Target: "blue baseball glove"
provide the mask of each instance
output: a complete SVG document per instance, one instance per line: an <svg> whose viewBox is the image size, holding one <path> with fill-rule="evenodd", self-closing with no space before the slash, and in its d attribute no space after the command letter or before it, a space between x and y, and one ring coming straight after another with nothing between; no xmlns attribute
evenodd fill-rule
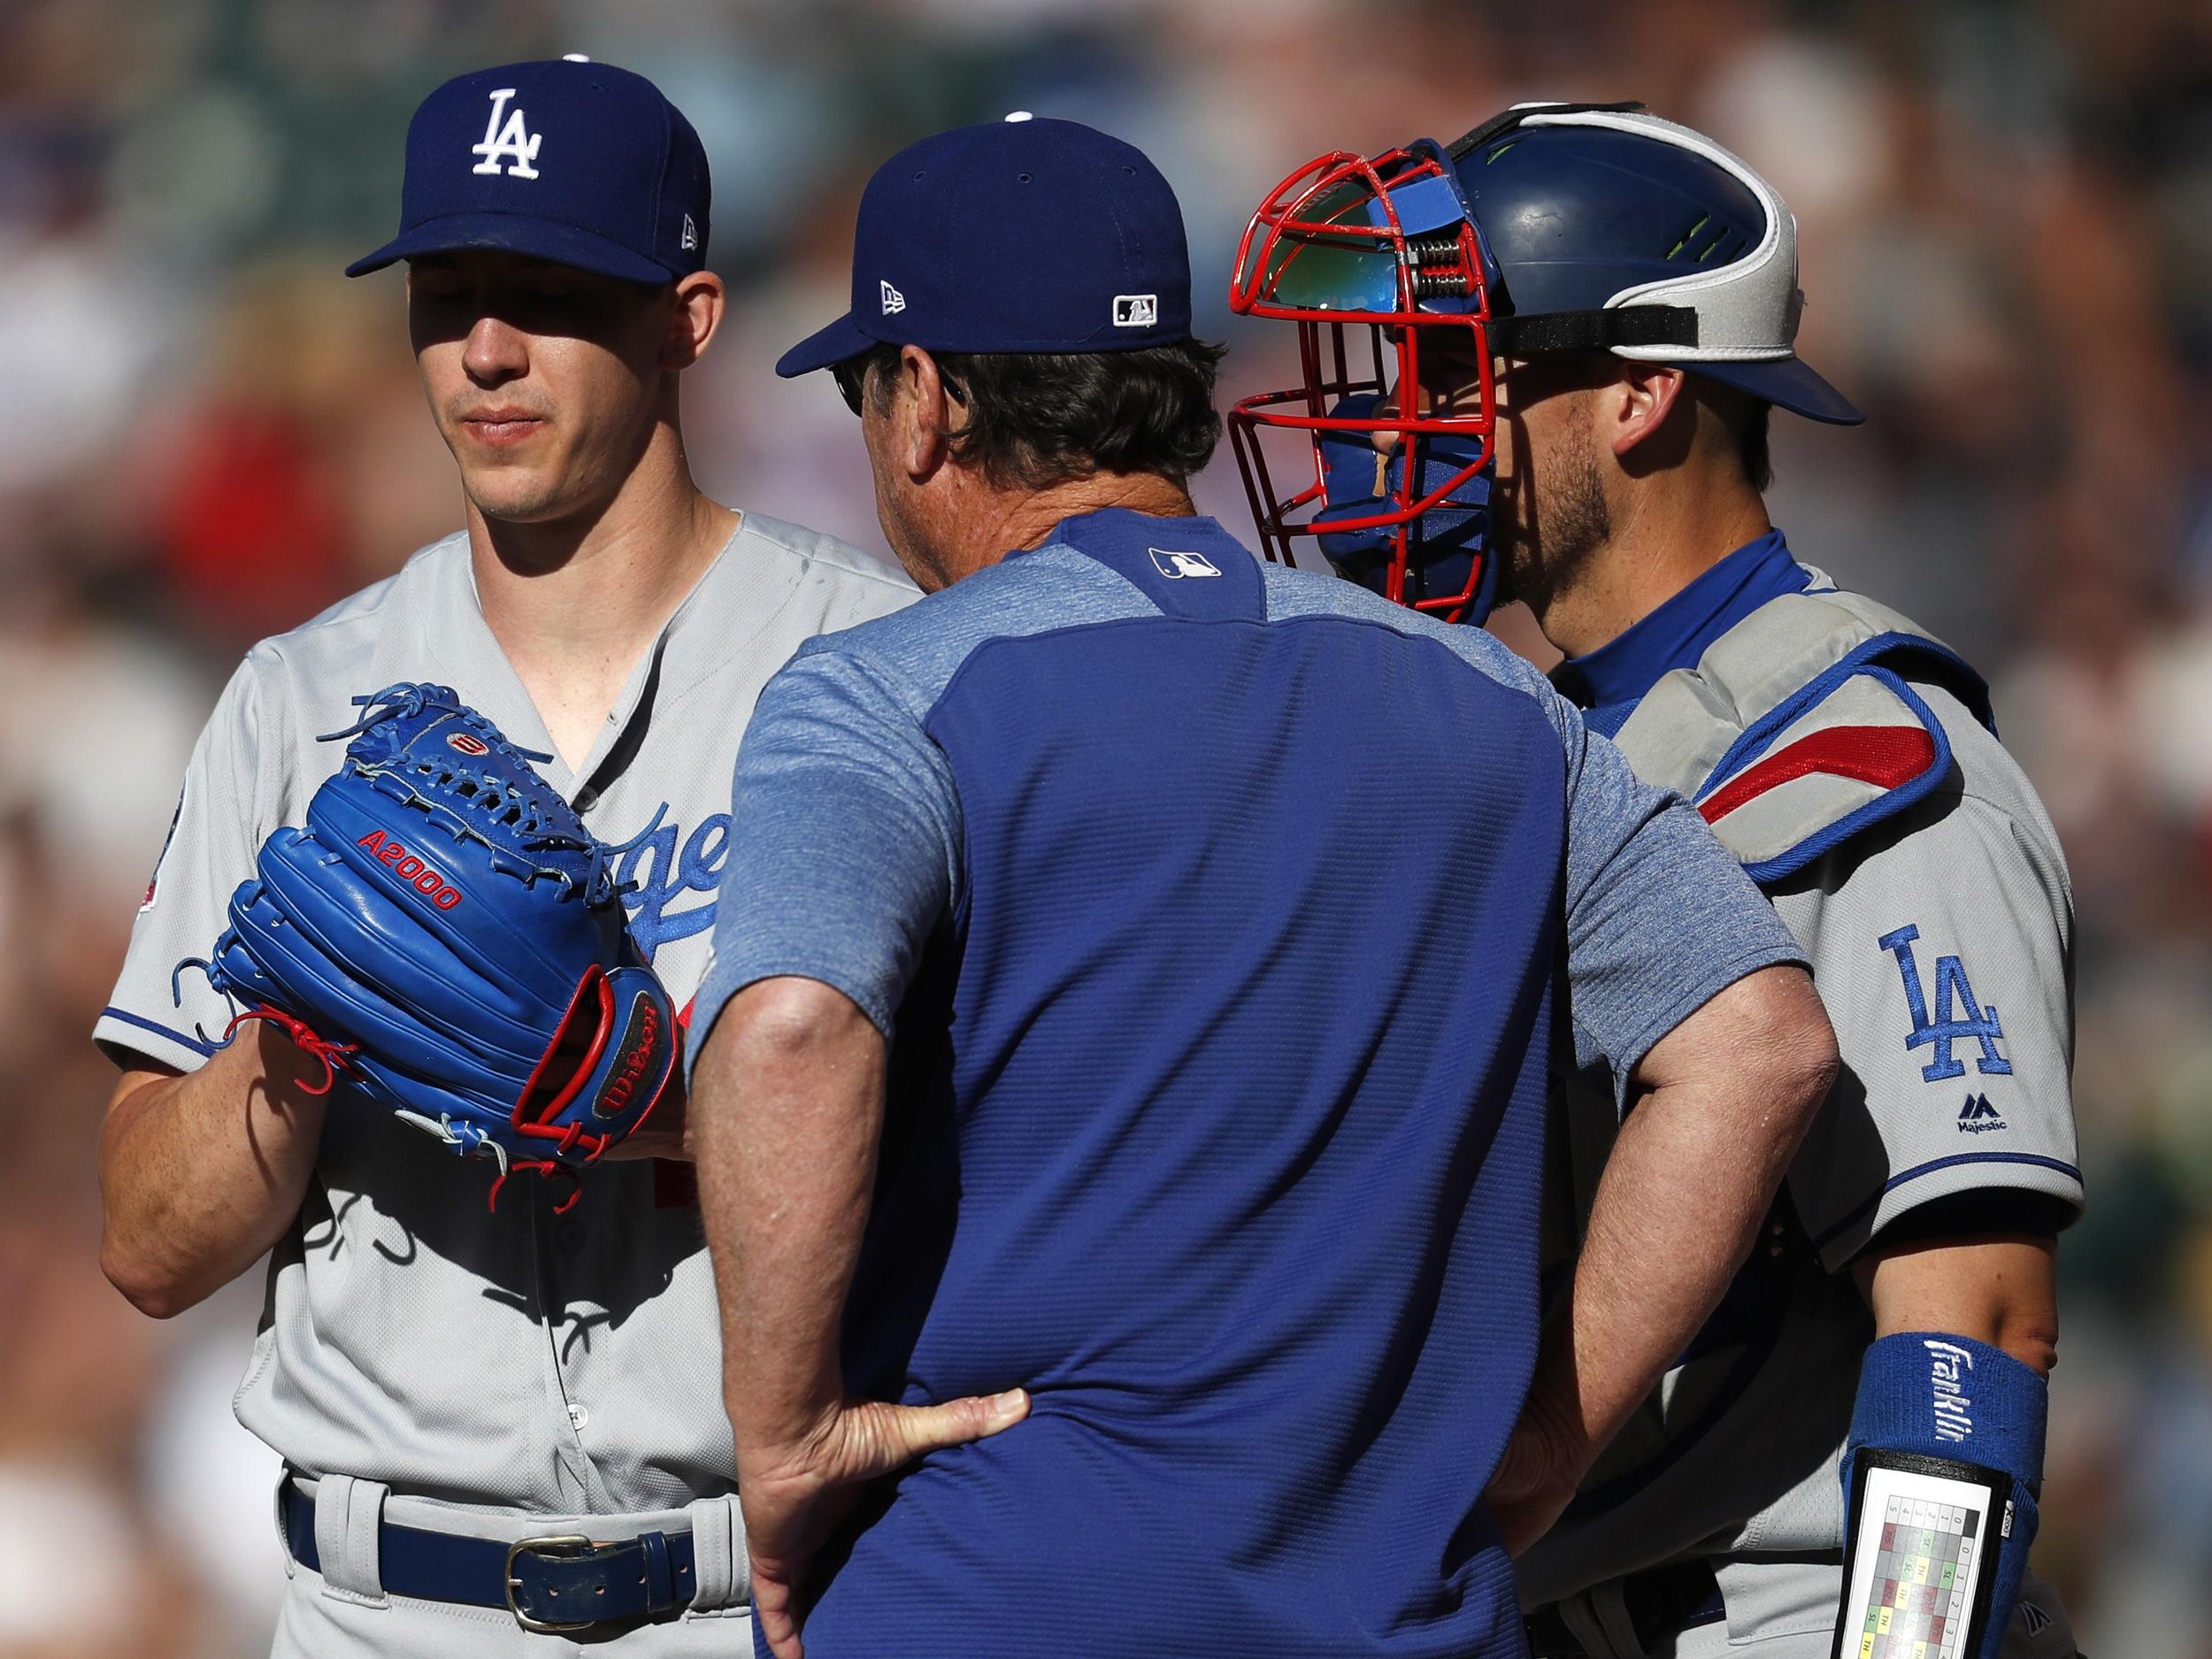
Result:
<svg viewBox="0 0 2212 1659"><path fill-rule="evenodd" d="M259 851L257 874L232 895L228 926L203 967L216 987L249 1008L234 1021L273 1019L327 1068L320 1093L336 1087L387 1108L465 1155L487 1156L499 1166L491 1197L514 1170L571 1174L635 1130L668 1089L677 1048L676 1018L668 995L628 932L607 849L528 764L533 760L444 687L404 683L353 701L365 709L358 724L326 739L351 738L342 766L311 800L304 828L279 828Z"/></svg>

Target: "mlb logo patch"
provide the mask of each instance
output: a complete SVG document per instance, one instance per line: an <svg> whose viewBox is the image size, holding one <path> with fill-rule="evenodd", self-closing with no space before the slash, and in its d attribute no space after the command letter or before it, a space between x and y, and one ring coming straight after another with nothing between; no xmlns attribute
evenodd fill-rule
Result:
<svg viewBox="0 0 2212 1659"><path fill-rule="evenodd" d="M1158 319L1158 303L1156 294L1118 295L1113 299L1112 322L1116 327L1146 327L1156 326Z"/></svg>
<svg viewBox="0 0 2212 1659"><path fill-rule="evenodd" d="M1155 566L1161 575L1170 580L1219 577L1223 572L1202 554L1148 549L1148 553Z"/></svg>

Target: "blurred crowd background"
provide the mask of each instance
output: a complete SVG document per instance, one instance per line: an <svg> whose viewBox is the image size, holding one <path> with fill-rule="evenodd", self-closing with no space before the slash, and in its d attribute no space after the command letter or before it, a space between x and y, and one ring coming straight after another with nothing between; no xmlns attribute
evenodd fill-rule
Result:
<svg viewBox="0 0 2212 1659"><path fill-rule="evenodd" d="M881 548L856 431L826 376L777 382L773 356L845 305L851 215L861 181L891 150L940 127L1025 109L1091 121L1146 147L1183 194L1208 333L1233 343L1225 392L1287 381L1282 340L1231 325L1222 296L1235 234L1265 189L1315 152L1456 134L1523 96L1634 97L1712 132L1775 180L1801 221L1808 355L1870 412L1855 433L1777 418L1775 511L1800 556L1908 611L1985 666L2003 726L2064 834L2079 907L2078 1095L2091 1210L2063 1242L2064 1324L2038 1566L2062 1586L2096 1659L2212 1656L2212 15L2204 0L0 0L0 1655L220 1657L263 1651L281 1574L267 1505L273 1461L227 1415L260 1303L259 1274L167 1325L141 1318L98 1276L95 1142L113 1072L88 1043L159 846L192 738L242 648L380 575L460 521L458 492L415 388L396 272L348 283L339 269L395 225L403 134L412 105L449 73L577 50L652 75L698 126L715 165L712 259L733 296L723 338L684 393L695 469L718 496ZM1226 448L1200 492L1234 529L1249 529Z"/></svg>

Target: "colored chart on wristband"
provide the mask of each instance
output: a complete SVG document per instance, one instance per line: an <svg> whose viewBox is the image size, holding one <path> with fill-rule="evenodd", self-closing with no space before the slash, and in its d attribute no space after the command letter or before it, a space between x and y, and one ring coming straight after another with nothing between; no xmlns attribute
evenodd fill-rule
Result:
<svg viewBox="0 0 2212 1659"><path fill-rule="evenodd" d="M1979 1485L1893 1469L1868 1470L1848 1604L1858 1609L1858 1640L1841 1643L1843 1653L1862 1659L1967 1659L1969 1628L1983 1555L1990 1542L1991 1492Z"/></svg>

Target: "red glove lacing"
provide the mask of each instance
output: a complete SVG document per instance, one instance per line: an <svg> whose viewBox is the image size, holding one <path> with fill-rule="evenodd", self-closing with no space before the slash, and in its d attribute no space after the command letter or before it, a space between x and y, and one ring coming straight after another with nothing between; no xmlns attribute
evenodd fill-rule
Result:
<svg viewBox="0 0 2212 1659"><path fill-rule="evenodd" d="M326 1075L319 1087L300 1085L303 1093L319 1096L327 1094L334 1085L336 1070L347 1064L346 1056L357 1052L359 1045L344 1043L324 1038L313 1031L303 1019L265 1004L235 1016L226 1027L222 1037L227 1043L238 1026L250 1020L267 1020L276 1024L303 1053L323 1063Z"/></svg>

